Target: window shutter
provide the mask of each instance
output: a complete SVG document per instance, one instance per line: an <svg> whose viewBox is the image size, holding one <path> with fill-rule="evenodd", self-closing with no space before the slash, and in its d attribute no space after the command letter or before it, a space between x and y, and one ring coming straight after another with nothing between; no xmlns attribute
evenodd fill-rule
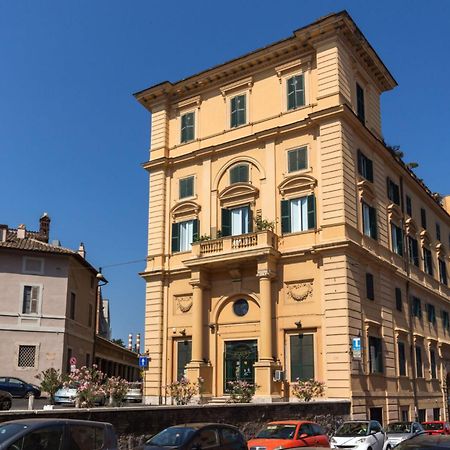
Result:
<svg viewBox="0 0 450 450"><path fill-rule="evenodd" d="M253 212L249 205L247 208L248 210L248 231L249 233L253 232Z"/></svg>
<svg viewBox="0 0 450 450"><path fill-rule="evenodd" d="M363 158L361 151L358 148L357 153L357 159L358 173L364 176L363 171L362 157Z"/></svg>
<svg viewBox="0 0 450 450"><path fill-rule="evenodd" d="M296 77L297 83L297 98L296 105L297 107L306 105L305 104L304 81L304 75L300 75Z"/></svg>
<svg viewBox="0 0 450 450"><path fill-rule="evenodd" d="M179 223L173 223L172 226L172 252L176 252L180 251L180 241L179 237L180 231Z"/></svg>
<svg viewBox="0 0 450 450"><path fill-rule="evenodd" d="M236 127L237 125L237 97L233 97L231 100L230 104L231 114L231 127Z"/></svg>
<svg viewBox="0 0 450 450"><path fill-rule="evenodd" d="M400 227L396 227L395 230L396 234L397 244L398 254L401 256L403 256L403 232L401 228Z"/></svg>
<svg viewBox="0 0 450 450"><path fill-rule="evenodd" d="M366 159L366 163L367 179L368 181L373 182L373 163L371 159L367 158Z"/></svg>
<svg viewBox="0 0 450 450"><path fill-rule="evenodd" d="M308 229L314 229L316 226L316 213L315 198L314 194L307 196L307 207L308 225Z"/></svg>
<svg viewBox="0 0 450 450"><path fill-rule="evenodd" d="M238 123L239 125L247 123L246 122L246 97L247 96L243 95L239 97L241 99L239 103L240 103L239 118Z"/></svg>
<svg viewBox="0 0 450 450"><path fill-rule="evenodd" d="M193 219L193 235L192 242L197 242L199 237L199 228L200 230L199 223L199 219L195 219L194 221Z"/></svg>
<svg viewBox="0 0 450 450"><path fill-rule="evenodd" d="M390 180L388 176L386 180L387 193L387 197L392 201L393 199L391 193L390 184Z"/></svg>
<svg viewBox="0 0 450 450"><path fill-rule="evenodd" d="M39 287L37 286L33 286L31 292L30 312L31 313L37 313L38 311L39 290Z"/></svg>
<svg viewBox="0 0 450 450"><path fill-rule="evenodd" d="M281 223L282 233L290 233L291 231L291 227L290 206L290 201L288 200L282 200L281 203Z"/></svg>
<svg viewBox="0 0 450 450"><path fill-rule="evenodd" d="M377 220L376 209L372 207L369 207L370 228L371 233L371 237L376 240L377 238Z"/></svg>
<svg viewBox="0 0 450 450"><path fill-rule="evenodd" d="M374 290L374 282L373 275L370 273L366 273L366 297L371 300L373 300L375 299Z"/></svg>
<svg viewBox="0 0 450 450"><path fill-rule="evenodd" d="M222 230L222 236L230 236L231 234L231 210L225 209L227 208L222 208L222 227L221 232Z"/></svg>

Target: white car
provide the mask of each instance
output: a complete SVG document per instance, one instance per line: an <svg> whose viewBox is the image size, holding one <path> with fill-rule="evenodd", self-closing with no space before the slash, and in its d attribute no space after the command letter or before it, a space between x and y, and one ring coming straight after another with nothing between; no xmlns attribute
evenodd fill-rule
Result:
<svg viewBox="0 0 450 450"><path fill-rule="evenodd" d="M342 424L330 440L330 447L338 449L371 450L390 450L392 446L390 444L386 434L379 422L374 420L368 421L349 421Z"/></svg>
<svg viewBox="0 0 450 450"><path fill-rule="evenodd" d="M55 404L75 405L77 394L77 388L73 386L68 387L62 387L56 392L54 396L54 400ZM105 395L100 395L95 399L95 403L100 406L105 405L106 401Z"/></svg>

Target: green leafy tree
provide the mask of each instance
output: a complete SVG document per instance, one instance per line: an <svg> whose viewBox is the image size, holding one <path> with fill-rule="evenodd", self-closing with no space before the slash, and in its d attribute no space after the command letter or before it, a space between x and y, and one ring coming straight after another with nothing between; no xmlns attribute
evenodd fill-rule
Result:
<svg viewBox="0 0 450 450"><path fill-rule="evenodd" d="M54 405L54 396L58 389L63 385L64 379L63 375L61 374L59 370L53 368L49 368L41 372L40 374L36 375L36 378L40 380L40 386L41 390L47 392L50 397L50 404Z"/></svg>

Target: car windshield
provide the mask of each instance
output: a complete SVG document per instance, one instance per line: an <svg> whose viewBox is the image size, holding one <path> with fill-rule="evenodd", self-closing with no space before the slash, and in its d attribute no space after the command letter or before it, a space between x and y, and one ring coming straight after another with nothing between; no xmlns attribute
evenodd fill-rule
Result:
<svg viewBox="0 0 450 450"><path fill-rule="evenodd" d="M363 436L368 435L369 426L369 422L348 422L342 424L336 432L334 436L340 437Z"/></svg>
<svg viewBox="0 0 450 450"><path fill-rule="evenodd" d="M29 426L22 424L12 423L10 424L0 425L0 444L4 442L9 438L20 432L20 431L25 429Z"/></svg>
<svg viewBox="0 0 450 450"><path fill-rule="evenodd" d="M426 430L442 430L443 428L443 424L441 423L428 423L424 422L426 423L422 423L423 428Z"/></svg>
<svg viewBox="0 0 450 450"><path fill-rule="evenodd" d="M407 422L399 422L395 423L392 423L387 426L386 432L392 434L398 434L409 433L411 429L411 423Z"/></svg>
<svg viewBox="0 0 450 450"><path fill-rule="evenodd" d="M256 438L273 439L293 439L295 434L296 426L295 424L269 424L257 434Z"/></svg>
<svg viewBox="0 0 450 450"><path fill-rule="evenodd" d="M153 445L163 447L177 447L185 444L189 439L195 432L195 429L187 427L171 427L162 431L145 443L148 445Z"/></svg>
<svg viewBox="0 0 450 450"><path fill-rule="evenodd" d="M140 383L129 383L128 385L128 389L139 390L141 389L142 384Z"/></svg>

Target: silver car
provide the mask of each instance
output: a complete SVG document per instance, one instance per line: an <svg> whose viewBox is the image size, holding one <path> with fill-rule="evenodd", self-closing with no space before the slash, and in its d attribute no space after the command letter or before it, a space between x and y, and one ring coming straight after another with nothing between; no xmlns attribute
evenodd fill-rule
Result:
<svg viewBox="0 0 450 450"><path fill-rule="evenodd" d="M140 382L130 382L128 386L128 389L125 398L126 401L131 402L142 402L143 397L142 390L142 383Z"/></svg>
<svg viewBox="0 0 450 450"><path fill-rule="evenodd" d="M54 396L54 400L55 404L71 405L75 405L76 400L77 396L77 386L70 386L68 387L62 387L56 392ZM103 394L99 394L95 399L95 404L103 407L106 403L106 396Z"/></svg>
<svg viewBox="0 0 450 450"><path fill-rule="evenodd" d="M393 447L397 445L401 442L412 437L425 432L421 424L417 422L394 422L387 425L386 431L389 441Z"/></svg>

